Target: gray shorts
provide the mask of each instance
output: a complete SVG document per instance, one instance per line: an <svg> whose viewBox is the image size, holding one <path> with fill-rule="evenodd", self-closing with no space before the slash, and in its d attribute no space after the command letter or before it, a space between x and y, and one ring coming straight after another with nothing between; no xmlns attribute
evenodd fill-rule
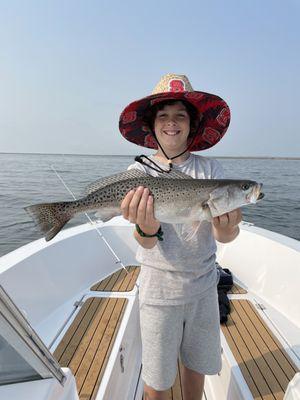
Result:
<svg viewBox="0 0 300 400"><path fill-rule="evenodd" d="M182 363L188 368L205 375L213 375L221 371L220 325L217 289L214 285L212 288L206 291L204 296L191 303L181 305L161 306L145 304L140 304L140 317L142 344L142 378L146 384L156 390L167 390L173 385L177 372L177 361L179 356Z"/></svg>

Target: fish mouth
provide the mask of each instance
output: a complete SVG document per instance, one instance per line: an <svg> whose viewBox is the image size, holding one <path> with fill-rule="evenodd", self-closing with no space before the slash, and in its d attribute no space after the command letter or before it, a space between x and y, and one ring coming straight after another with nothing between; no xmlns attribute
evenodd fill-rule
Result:
<svg viewBox="0 0 300 400"><path fill-rule="evenodd" d="M264 198L265 195L264 194L261 190L262 190L262 188L263 184L261 183L260 182L257 186L255 194L256 194L256 201L258 201Z"/></svg>
<svg viewBox="0 0 300 400"><path fill-rule="evenodd" d="M258 197L257 200L260 200L264 198L265 196L266 195L262 192L261 192Z"/></svg>
<svg viewBox="0 0 300 400"><path fill-rule="evenodd" d="M255 203L260 200L264 198L265 196L266 195L262 192L261 191L263 184L261 183L257 183L253 188L251 192L246 196L246 199L248 203Z"/></svg>

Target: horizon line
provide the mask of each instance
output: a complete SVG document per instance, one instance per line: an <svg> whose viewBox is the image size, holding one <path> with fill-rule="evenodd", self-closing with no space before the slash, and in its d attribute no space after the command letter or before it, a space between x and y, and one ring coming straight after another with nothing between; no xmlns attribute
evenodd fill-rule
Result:
<svg viewBox="0 0 300 400"><path fill-rule="evenodd" d="M27 155L25 154L32 155L54 155L77 156L100 156L111 157L109 156L118 157L127 157L136 156L136 154L93 154L71 153L52 153L30 152L6 152L0 151L0 154L16 154ZM294 160L300 160L300 157L286 156L250 156L252 155L244 156L231 156L211 155L205 156L209 158L240 159L271 159Z"/></svg>

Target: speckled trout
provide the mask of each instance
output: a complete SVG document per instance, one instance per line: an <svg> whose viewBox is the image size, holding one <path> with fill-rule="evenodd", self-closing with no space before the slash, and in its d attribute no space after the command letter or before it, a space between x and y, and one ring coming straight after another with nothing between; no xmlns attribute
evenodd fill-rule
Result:
<svg viewBox="0 0 300 400"><path fill-rule="evenodd" d="M85 197L72 201L47 203L32 205L25 208L44 234L47 242L55 237L65 224L77 214L87 212L96 212L98 216L104 223L113 217L121 214L120 205L126 194L131 190L140 186L148 187L154 198L154 215L159 221L174 224L188 224L206 220L211 221L213 217L218 216L247 204L255 203L265 196L261 191L262 185L252 180L205 179L196 179L175 170L169 174L164 174L160 177L153 177L142 171L134 169L103 178L88 186Z"/></svg>

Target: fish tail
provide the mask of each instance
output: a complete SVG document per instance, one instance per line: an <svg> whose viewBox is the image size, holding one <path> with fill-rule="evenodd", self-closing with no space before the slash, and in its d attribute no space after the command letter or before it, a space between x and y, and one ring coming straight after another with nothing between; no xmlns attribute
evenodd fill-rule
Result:
<svg viewBox="0 0 300 400"><path fill-rule="evenodd" d="M58 202L56 203L48 203L38 204L30 206L24 208L26 212L30 215L36 224L41 230L45 236L45 240L48 241L55 237L69 220L72 218L74 214L71 210L67 210L65 206L71 202Z"/></svg>

